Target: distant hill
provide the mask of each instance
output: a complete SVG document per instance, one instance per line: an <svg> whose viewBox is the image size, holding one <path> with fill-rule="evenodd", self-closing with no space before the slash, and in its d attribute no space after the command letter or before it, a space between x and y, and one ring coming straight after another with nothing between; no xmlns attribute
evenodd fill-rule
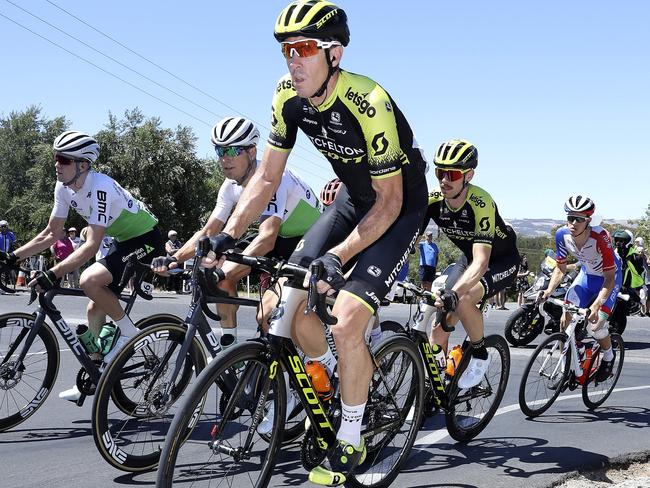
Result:
<svg viewBox="0 0 650 488"><path fill-rule="evenodd" d="M541 236L551 236L551 230L555 227L564 224L565 220L547 219L506 219L504 220L511 225L519 235L532 237ZM623 220L605 219L604 222L608 224L617 225L623 225L627 227L631 227L627 220ZM437 232L437 226L432 223L428 228L434 232Z"/></svg>

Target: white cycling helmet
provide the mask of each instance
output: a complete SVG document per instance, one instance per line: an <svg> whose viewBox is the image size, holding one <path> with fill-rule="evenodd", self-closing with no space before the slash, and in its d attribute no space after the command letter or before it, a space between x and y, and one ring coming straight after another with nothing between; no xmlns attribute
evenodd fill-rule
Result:
<svg viewBox="0 0 650 488"><path fill-rule="evenodd" d="M95 162L99 155L100 146L94 138L82 132L70 130L61 134L54 140L53 147L55 153L74 160L83 160L87 161L91 164Z"/></svg>
<svg viewBox="0 0 650 488"><path fill-rule="evenodd" d="M8 222L5 220L0 220L0 226L8 226Z"/></svg>
<svg viewBox="0 0 650 488"><path fill-rule="evenodd" d="M168 238L171 238L173 236L177 236L177 232L174 230L170 230L168 233Z"/></svg>
<svg viewBox="0 0 650 488"><path fill-rule="evenodd" d="M595 205L593 201L588 197L581 195L571 195L565 203L564 208L567 213L578 213L585 214L589 216L593 214L595 210Z"/></svg>
<svg viewBox="0 0 650 488"><path fill-rule="evenodd" d="M255 146L259 140L260 134L254 123L246 118L240 117L227 117L218 122L212 129L211 134L211 141L213 145L221 147L236 146Z"/></svg>

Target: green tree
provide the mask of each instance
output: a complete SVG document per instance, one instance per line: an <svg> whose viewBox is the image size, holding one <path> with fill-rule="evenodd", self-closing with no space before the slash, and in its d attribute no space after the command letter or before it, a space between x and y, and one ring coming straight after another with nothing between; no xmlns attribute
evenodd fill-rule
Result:
<svg viewBox="0 0 650 488"><path fill-rule="evenodd" d="M180 126L175 129L163 128L158 117L146 118L138 108L125 112L123 120L110 113L105 129L96 134L101 150L96 169L112 177L145 203L158 218L163 233L172 228L178 231L180 238L188 238L201 226L201 222L206 219L216 200L217 190L224 178L215 161L199 159L195 153L196 137L190 128Z"/></svg>

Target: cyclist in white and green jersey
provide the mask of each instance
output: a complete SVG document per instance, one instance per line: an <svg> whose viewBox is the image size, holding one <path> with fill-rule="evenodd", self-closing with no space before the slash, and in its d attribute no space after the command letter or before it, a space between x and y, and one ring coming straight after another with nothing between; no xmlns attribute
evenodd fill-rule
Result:
<svg viewBox="0 0 650 488"><path fill-rule="evenodd" d="M126 263L125 256L136 252L140 261L149 262L164 249L164 240L157 226L157 218L139 201L107 175L90 170L99 155L100 146L93 137L79 131L66 131L56 138L53 145L57 182L54 193L54 206L47 225L38 235L14 252L4 256L0 254L0 260L13 263L39 253L55 242L63 229L70 207L89 223L86 243L48 271L39 272L29 284L41 291L46 291L54 287L60 278L81 266L95 256L105 235L113 237L113 244L105 257L88 267L80 276L80 286L90 300L87 310L89 328L97 338L108 315L120 329L120 335L103 359L105 363L110 362L117 352L137 331L133 324L120 305L118 297L121 292L119 285ZM75 401L80 397L76 387L61 393L60 398ZM102 359L97 355L93 355L93 359Z"/></svg>
<svg viewBox="0 0 650 488"><path fill-rule="evenodd" d="M173 256L155 258L153 271L162 274L194 256L197 242L203 236L214 236L221 231L238 201L242 192L257 169L258 165L256 147L260 134L254 123L242 117L228 117L218 122L212 129L211 136L222 169L226 177L219 190L216 206L204 227L193 235ZM315 193L299 176L285 168L279 187L260 217L259 231L242 253L249 255L263 255L288 259L305 233L321 214L321 205ZM236 338L236 305L217 304L223 330L221 341L223 348L233 344ZM236 284L250 272L250 268L229 262L221 268L227 278L219 283L219 287L233 296L237 295ZM275 303L262 308L270 311Z"/></svg>

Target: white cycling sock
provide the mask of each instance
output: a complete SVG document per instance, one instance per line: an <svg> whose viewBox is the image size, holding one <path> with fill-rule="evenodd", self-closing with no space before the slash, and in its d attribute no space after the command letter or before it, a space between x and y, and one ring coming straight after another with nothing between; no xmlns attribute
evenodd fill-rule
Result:
<svg viewBox="0 0 650 488"><path fill-rule="evenodd" d="M341 400L342 413L341 424L337 434L337 439L345 441L357 448L360 446L361 442L360 431L366 403L354 406L348 406Z"/></svg>
<svg viewBox="0 0 650 488"><path fill-rule="evenodd" d="M378 343L381 340L382 336L382 332L381 327L376 327L371 330L370 336L370 340L373 345Z"/></svg>
<svg viewBox="0 0 650 488"><path fill-rule="evenodd" d="M121 319L113 321L120 330L120 331L123 336L132 337L138 333L138 329L134 325L130 318L125 314Z"/></svg>
<svg viewBox="0 0 650 488"><path fill-rule="evenodd" d="M601 358L605 361L612 361L610 360L614 359L614 355L612 347L609 348L603 351L603 358Z"/></svg>
<svg viewBox="0 0 650 488"><path fill-rule="evenodd" d="M311 360L320 362L327 370L328 374L331 378L335 367L337 363L337 360L328 345L326 352L321 356L312 358L311 356L307 358Z"/></svg>

